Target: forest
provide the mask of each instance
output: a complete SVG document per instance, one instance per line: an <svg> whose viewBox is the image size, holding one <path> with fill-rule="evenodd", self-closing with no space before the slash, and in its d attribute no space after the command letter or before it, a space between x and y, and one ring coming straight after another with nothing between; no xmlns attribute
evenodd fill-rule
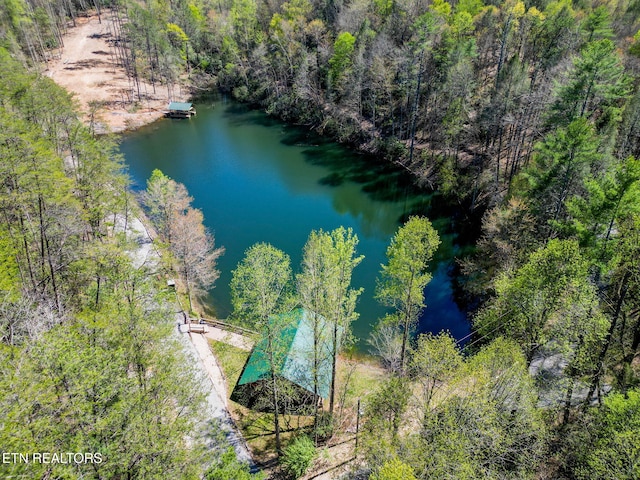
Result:
<svg viewBox="0 0 640 480"><path fill-rule="evenodd" d="M219 438L213 450L205 448L203 421L195 414L204 396L173 335L173 300L163 287L167 271L182 276L187 304L216 280L215 259L219 254L182 186L157 171L142 198L134 199L114 137L96 135L81 122L72 97L38 72L64 40L64 32L88 11L116 15L118 29L113 47L134 83L142 79L170 91L178 84L221 90L288 122L303 125L412 172L418 186L436 190L482 226L474 254L460 260L463 288L471 306L474 335L463 350L447 332L413 338L411 331L424 305L423 291L438 236L425 217L411 217L399 228L388 249L376 296L390 311L372 335L371 346L387 374L364 401L358 460L344 478L640 479L640 80L640 0L599 1L365 0L148 0L0 0L0 32L0 444L3 452L103 452L108 462L79 465L0 463L2 475L50 478L250 478ZM358 290L350 288L350 269L358 267L357 240L344 230L310 233L301 270L295 277L281 251L258 243L233 273L234 308L269 342L283 326L268 320L298 302L347 329L355 314ZM130 223L144 211L157 231L162 258L157 265L133 266ZM319 424L327 417L316 410L310 436L294 438L280 457L305 456L317 446ZM273 381L274 430L279 432L279 386ZM143 101L140 90L133 89L129 102ZM195 253L203 262L186 263ZM347 268L337 278L336 264Z"/></svg>
<svg viewBox="0 0 640 480"><path fill-rule="evenodd" d="M175 302L162 286L166 269L158 259L142 262L139 257L135 222L142 215L131 192L115 142L107 137L96 138L79 119L70 95L46 78L29 72L2 48L0 123L0 168L2 180L0 246L0 436L2 455L1 478L201 478L207 469L221 462L233 469L236 464L235 456L224 455L228 444L213 420L202 417L205 392L180 342L171 333L175 327ZM200 218L195 218L195 230L203 229ZM206 447L212 440L217 448Z"/></svg>

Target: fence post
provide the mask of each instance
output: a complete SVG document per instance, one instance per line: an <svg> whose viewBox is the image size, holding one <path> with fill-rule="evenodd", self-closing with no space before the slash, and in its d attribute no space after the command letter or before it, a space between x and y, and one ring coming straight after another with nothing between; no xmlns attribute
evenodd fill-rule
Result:
<svg viewBox="0 0 640 480"><path fill-rule="evenodd" d="M360 418L360 408L361 402L360 404L360 399L359 397L357 404L357 412L356 425L355 446L354 456L357 455L358 441L359 428Z"/></svg>

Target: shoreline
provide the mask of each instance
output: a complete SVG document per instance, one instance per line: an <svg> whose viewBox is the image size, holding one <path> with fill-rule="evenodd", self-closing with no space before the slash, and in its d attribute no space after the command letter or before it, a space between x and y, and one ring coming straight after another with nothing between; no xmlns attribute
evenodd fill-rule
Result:
<svg viewBox="0 0 640 480"><path fill-rule="evenodd" d="M135 130L163 118L170 100L185 101L192 97L190 90L191 80L181 77L173 87L173 91L177 92L172 99L167 85L152 84L139 77L137 82L128 75L124 68L118 61L113 40L117 38L112 10L104 10L99 18L95 12L85 17L77 17L75 27L69 27L64 37L64 48L52 51L49 60L42 64L41 74L51 79L69 93L78 107L83 122L97 134L118 134Z"/></svg>
<svg viewBox="0 0 640 480"><path fill-rule="evenodd" d="M97 135L126 134L152 124L165 117L165 113L171 100L167 87L163 85L152 85L139 78L139 87L134 84L134 80L128 76L123 66L118 63L112 43L116 36L112 9L104 9L99 17L95 11L84 17L76 17L76 26L69 27L64 37L64 48L51 52L51 56L46 63L41 64L41 75L49 78L71 95L78 108L80 120ZM174 100L191 101L193 80L182 77L174 87L180 97ZM194 303L194 311L200 316L208 314L215 315L215 307L197 299ZM144 221L145 226L150 226L149 221Z"/></svg>

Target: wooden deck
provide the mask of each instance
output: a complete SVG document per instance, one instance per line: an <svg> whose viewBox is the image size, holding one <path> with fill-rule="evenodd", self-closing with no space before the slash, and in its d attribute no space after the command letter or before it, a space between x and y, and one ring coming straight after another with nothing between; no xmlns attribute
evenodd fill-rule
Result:
<svg viewBox="0 0 640 480"><path fill-rule="evenodd" d="M169 111L164 115L169 118L186 119L191 118L191 117L196 115L196 110L191 110L193 111Z"/></svg>
<svg viewBox="0 0 640 480"><path fill-rule="evenodd" d="M179 325L180 330L185 333L196 333L204 335L206 338L225 343L246 351L251 351L255 342L255 337L257 333L239 326L230 324L216 319L188 319L188 323Z"/></svg>

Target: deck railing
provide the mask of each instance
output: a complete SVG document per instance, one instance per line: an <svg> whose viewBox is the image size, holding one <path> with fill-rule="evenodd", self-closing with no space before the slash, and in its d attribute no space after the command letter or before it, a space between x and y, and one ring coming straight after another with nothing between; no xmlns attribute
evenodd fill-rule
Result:
<svg viewBox="0 0 640 480"><path fill-rule="evenodd" d="M215 319L200 318L199 322L210 326L215 327L241 335L250 336L257 335L257 332L249 329L244 328L240 326L228 323Z"/></svg>

